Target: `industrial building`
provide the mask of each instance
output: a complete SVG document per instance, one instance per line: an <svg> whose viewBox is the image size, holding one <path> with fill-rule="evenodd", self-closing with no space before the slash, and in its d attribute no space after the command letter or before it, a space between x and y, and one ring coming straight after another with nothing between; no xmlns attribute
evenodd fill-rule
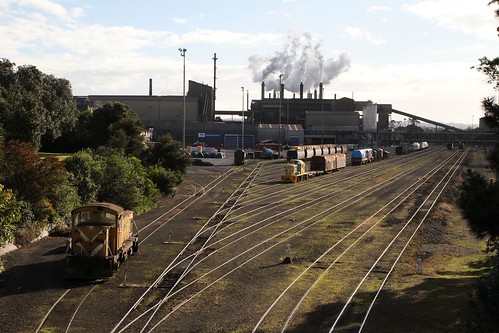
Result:
<svg viewBox="0 0 499 333"><path fill-rule="evenodd" d="M322 82L318 84L319 89L305 94L301 83L299 94L285 92L285 84L280 84L280 91L272 91L266 97L265 84L261 84L261 99L251 101L250 107L247 111L215 110L214 88L189 80L185 101L185 146L202 145L229 149L254 147L260 141L272 141L292 145L331 143L367 143L374 144L381 141L388 142L403 140L400 135L394 136L389 129L390 115L396 113L435 125L453 133L458 133L462 130L397 110L393 109L391 104L379 104L368 101L356 101L350 98L324 99ZM128 105L134 110L154 139L163 134L168 133L181 142L184 128L184 96L158 96L152 94L152 80L149 80L149 95L91 95L84 97L76 97L77 104L80 109L100 107L107 102L120 102ZM222 121L220 117L229 115L244 117L244 124L239 121Z"/></svg>

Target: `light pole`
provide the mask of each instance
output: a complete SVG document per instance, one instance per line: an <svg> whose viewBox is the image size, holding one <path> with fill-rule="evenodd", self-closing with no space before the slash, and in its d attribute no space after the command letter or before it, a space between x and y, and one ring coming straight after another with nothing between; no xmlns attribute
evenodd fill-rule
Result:
<svg viewBox="0 0 499 333"><path fill-rule="evenodd" d="M187 50L188 49L183 48L179 48L180 54L183 58L183 124L182 139L182 143L184 150L186 147L185 143L186 129L186 111L185 92L185 54Z"/></svg>
<svg viewBox="0 0 499 333"><path fill-rule="evenodd" d="M245 123L244 116L244 87L241 87L242 93L242 128L241 145L241 149L244 149L244 121Z"/></svg>
<svg viewBox="0 0 499 333"><path fill-rule="evenodd" d="M282 90L283 92L282 85L282 78L283 74L280 74L279 77L279 116L278 114L279 122L279 137L278 141L279 147L279 155L280 157L281 149L281 112L281 108Z"/></svg>
<svg viewBox="0 0 499 333"><path fill-rule="evenodd" d="M321 145L325 144L324 143L324 97L323 95L324 89L321 84L321 121Z"/></svg>

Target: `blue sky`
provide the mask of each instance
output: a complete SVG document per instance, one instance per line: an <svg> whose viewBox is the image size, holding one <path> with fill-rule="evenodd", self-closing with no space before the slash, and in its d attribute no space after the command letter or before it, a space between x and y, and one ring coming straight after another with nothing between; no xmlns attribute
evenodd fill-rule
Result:
<svg viewBox="0 0 499 333"><path fill-rule="evenodd" d="M87 1L65 0L2 0L0 4L0 57L9 59L18 65L30 64L49 74L69 79L75 95L104 94L147 94L149 78L153 79L153 95L182 95L182 59L177 48L186 48L186 79L213 85L213 54L217 52L217 109L238 110L242 108L241 86L249 92L250 99L259 99L262 70L268 70L265 80L269 88L278 81L279 74L284 74L282 80L289 89L302 79L307 81L311 90L323 79L325 98L353 97L358 100L392 104L394 108L446 123L477 123L482 113L480 102L483 97L496 95L481 74L471 68L482 56L499 57L499 42L496 30L499 20L494 17L494 6L487 6L489 0L453 0L373 1L363 0L349 1L329 0L205 1L201 0L167 1L95 0ZM286 91L285 97L291 97L291 92Z"/></svg>

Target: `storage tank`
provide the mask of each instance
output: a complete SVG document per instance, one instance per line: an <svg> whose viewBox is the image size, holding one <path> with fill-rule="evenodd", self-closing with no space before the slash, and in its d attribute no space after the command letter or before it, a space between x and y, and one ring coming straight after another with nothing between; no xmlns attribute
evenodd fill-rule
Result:
<svg viewBox="0 0 499 333"><path fill-rule="evenodd" d="M375 132L377 129L377 104L373 104L369 103L370 104L365 105L363 111L363 130L366 131L371 132Z"/></svg>

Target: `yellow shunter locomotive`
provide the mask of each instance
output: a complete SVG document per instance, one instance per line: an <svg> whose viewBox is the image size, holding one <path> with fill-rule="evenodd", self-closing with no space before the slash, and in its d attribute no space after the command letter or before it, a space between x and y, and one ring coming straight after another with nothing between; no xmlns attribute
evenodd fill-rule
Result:
<svg viewBox="0 0 499 333"><path fill-rule="evenodd" d="M89 279L104 278L112 276L113 272L131 254L138 251L138 230L134 220L133 211L126 210L115 204L102 202L86 204L72 211L72 221L70 247L70 254L66 259L66 267L65 274L66 278Z"/></svg>
<svg viewBox="0 0 499 333"><path fill-rule="evenodd" d="M302 160L296 159L291 159L284 167L284 173L281 177L282 182L293 183L302 180L308 179L309 174L306 170L306 165Z"/></svg>

